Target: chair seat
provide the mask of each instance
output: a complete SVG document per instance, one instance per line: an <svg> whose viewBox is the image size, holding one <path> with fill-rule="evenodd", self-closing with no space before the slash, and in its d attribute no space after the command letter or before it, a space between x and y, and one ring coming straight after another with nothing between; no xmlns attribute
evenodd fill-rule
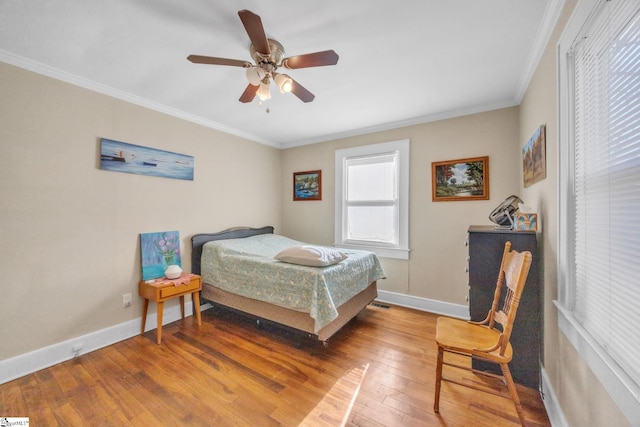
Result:
<svg viewBox="0 0 640 427"><path fill-rule="evenodd" d="M436 333L436 340L437 344L447 350L477 356L487 360L499 363L507 363L511 361L513 354L513 350L510 342L507 346L504 355L500 355L499 348L491 352L479 351L479 349L486 349L492 347L497 343L500 336L500 331L495 329L490 329L485 326L472 324L462 320L443 317L437 318Z"/></svg>

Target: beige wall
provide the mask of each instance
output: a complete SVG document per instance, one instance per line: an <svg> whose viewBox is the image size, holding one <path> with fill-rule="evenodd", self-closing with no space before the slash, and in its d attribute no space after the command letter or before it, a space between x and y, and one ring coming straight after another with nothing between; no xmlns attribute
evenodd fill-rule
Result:
<svg viewBox="0 0 640 427"><path fill-rule="evenodd" d="M544 367L570 426L624 426L629 424L618 408L572 345L558 329L557 312L552 301L557 299L558 203L558 161L557 60L557 42L576 4L575 0L569 0L541 60L520 106L520 140L523 145L539 125L546 124L547 147L547 179L526 188L522 188L521 193L526 201L537 207L543 222L542 231L538 237L539 250L543 257L543 272L540 276L544 281Z"/></svg>
<svg viewBox="0 0 640 427"><path fill-rule="evenodd" d="M0 278L3 290L0 335L0 360L141 317L141 304L137 294L137 283L140 277L139 233L178 229L181 235L183 268L190 270L190 235L199 232L211 232L238 225L260 226L273 225L280 229L281 206L279 150L229 135L11 66L0 63L0 235ZM103 171L99 169L99 137L191 155L195 157L195 179L188 181ZM132 308L122 308L122 294L132 292L134 297Z"/></svg>
<svg viewBox="0 0 640 427"><path fill-rule="evenodd" d="M332 244L334 237L334 175L335 149L406 139L410 139L410 261L382 259L388 278L379 282L380 289L436 300L465 305L468 292L467 275L464 270L466 263L467 249L464 244L468 227L472 224L489 224L488 215L495 206L509 195L519 193L519 178L518 106L503 109L403 128L282 150L283 192L282 226L284 233L294 238L319 244ZM467 158L489 155L490 201L432 202L431 185L431 162ZM292 172L322 169L322 201L292 201Z"/></svg>

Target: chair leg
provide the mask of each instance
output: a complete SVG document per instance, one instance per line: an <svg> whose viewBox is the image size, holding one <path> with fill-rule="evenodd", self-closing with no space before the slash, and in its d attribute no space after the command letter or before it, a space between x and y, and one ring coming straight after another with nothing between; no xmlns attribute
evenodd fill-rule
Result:
<svg viewBox="0 0 640 427"><path fill-rule="evenodd" d="M443 348L439 346L438 349L437 363L436 372L435 393L434 400L434 412L439 414L439 403L441 384L442 379L443 359L443 354L444 352Z"/></svg>
<svg viewBox="0 0 640 427"><path fill-rule="evenodd" d="M520 402L516 387L509 369L508 364L504 363L500 364L502 372L504 377L511 397L514 402L517 413L522 427L526 427L527 425L525 419L524 411Z"/></svg>

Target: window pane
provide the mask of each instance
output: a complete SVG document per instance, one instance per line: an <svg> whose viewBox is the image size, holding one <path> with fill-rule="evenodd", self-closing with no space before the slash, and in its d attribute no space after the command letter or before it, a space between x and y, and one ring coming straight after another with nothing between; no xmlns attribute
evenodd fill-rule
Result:
<svg viewBox="0 0 640 427"><path fill-rule="evenodd" d="M357 240L383 242L397 245L396 236L394 232L395 226L395 214L396 210L394 206L380 206L376 207L366 206L352 206L347 208L348 214L348 240Z"/></svg>
<svg viewBox="0 0 640 427"><path fill-rule="evenodd" d="M395 155L389 155L379 158L369 159L369 162L364 162L363 159L356 158L347 160L347 201L357 201L392 200L396 199L396 168Z"/></svg>
<svg viewBox="0 0 640 427"><path fill-rule="evenodd" d="M336 150L335 161L336 178L335 183L335 245L339 247L364 249L376 252L380 256L397 259L408 259L409 251L408 245L409 165L410 143L408 139Z"/></svg>

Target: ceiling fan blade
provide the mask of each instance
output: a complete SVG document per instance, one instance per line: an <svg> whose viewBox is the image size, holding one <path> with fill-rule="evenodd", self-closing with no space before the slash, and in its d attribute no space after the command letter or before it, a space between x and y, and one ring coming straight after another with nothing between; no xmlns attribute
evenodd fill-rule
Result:
<svg viewBox="0 0 640 427"><path fill-rule="evenodd" d="M282 66L289 69L295 69L322 66L333 65L337 64L339 57L335 51L331 50L324 51L307 54L299 55L286 58L282 61Z"/></svg>
<svg viewBox="0 0 640 427"><path fill-rule="evenodd" d="M248 10L240 10L238 14L242 22L254 48L259 53L267 56L271 54L269 45L263 25L260 17Z"/></svg>
<svg viewBox="0 0 640 427"><path fill-rule="evenodd" d="M256 95L256 94L258 90L259 86L254 86L250 84L249 84L239 99L240 102L244 103L248 103L252 101Z"/></svg>
<svg viewBox="0 0 640 427"><path fill-rule="evenodd" d="M313 101L316 96L313 94L297 82L292 79L292 87L291 92L296 96L302 101L306 103Z"/></svg>
<svg viewBox="0 0 640 427"><path fill-rule="evenodd" d="M241 67L248 67L252 64L246 61L232 59L212 57L207 56L195 55L190 55L186 58L193 63L209 64L216 65L236 66Z"/></svg>

